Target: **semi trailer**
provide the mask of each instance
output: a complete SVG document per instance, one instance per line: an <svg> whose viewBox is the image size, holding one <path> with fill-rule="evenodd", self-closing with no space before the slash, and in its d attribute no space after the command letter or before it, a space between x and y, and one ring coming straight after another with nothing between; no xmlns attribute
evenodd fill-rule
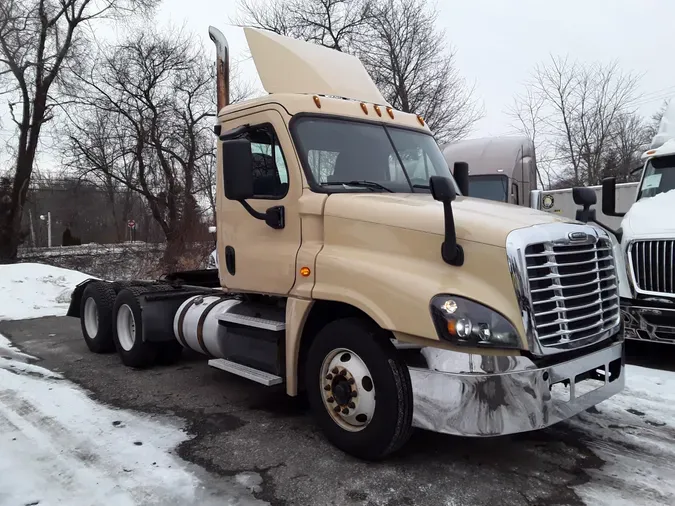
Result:
<svg viewBox="0 0 675 506"><path fill-rule="evenodd" d="M345 452L363 459L381 459L400 448L416 428L463 436L488 437L540 429L574 416L620 391L624 385L624 344L614 257L609 235L599 228L536 210L467 197L468 164L455 162L452 173L423 117L394 109L381 94L357 57L261 30L244 28L250 51L267 95L236 104L228 102L228 45L223 35L212 26L208 31L217 48L217 208L215 269L169 273L157 280L108 282L90 279L74 288L68 315L80 318L85 342L93 353L116 351L125 365L139 369L176 361L185 347L207 356L209 365L283 391L288 396L306 395L316 420L328 440Z"/></svg>

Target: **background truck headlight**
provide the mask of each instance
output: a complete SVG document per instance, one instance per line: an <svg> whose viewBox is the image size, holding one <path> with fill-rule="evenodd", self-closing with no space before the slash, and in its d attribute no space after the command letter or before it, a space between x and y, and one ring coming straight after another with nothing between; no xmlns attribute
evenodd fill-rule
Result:
<svg viewBox="0 0 675 506"><path fill-rule="evenodd" d="M439 337L454 344L475 347L520 348L520 341L517 331L509 321L499 313L479 303L461 297L450 295L436 295L431 302L431 314Z"/></svg>

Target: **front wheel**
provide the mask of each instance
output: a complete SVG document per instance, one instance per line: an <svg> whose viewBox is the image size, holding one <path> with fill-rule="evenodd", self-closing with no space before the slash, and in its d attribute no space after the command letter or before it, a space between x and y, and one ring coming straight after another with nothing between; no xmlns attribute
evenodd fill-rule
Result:
<svg viewBox="0 0 675 506"><path fill-rule="evenodd" d="M305 382L312 410L327 438L336 446L347 453L368 460L380 460L400 448L409 439L412 429L413 401L411 381L407 367L388 338L388 333L369 321L359 318L346 318L329 323L320 331L312 343L308 355Z"/></svg>

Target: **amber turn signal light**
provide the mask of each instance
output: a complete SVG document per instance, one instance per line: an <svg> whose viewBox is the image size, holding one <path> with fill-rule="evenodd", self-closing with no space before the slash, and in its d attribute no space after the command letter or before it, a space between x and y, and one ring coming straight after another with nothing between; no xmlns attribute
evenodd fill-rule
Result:
<svg viewBox="0 0 675 506"><path fill-rule="evenodd" d="M310 276L311 272L310 268L308 267L302 267L300 270L300 272L301 276L306 277Z"/></svg>

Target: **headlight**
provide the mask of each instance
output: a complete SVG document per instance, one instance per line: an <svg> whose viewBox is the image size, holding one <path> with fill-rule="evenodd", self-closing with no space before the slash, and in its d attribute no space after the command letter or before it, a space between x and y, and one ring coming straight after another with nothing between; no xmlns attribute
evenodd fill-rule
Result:
<svg viewBox="0 0 675 506"><path fill-rule="evenodd" d="M509 321L499 313L476 302L460 297L449 295L438 295L431 300L431 313L439 337L454 344L475 347L489 347L520 348L520 341L517 331Z"/></svg>

